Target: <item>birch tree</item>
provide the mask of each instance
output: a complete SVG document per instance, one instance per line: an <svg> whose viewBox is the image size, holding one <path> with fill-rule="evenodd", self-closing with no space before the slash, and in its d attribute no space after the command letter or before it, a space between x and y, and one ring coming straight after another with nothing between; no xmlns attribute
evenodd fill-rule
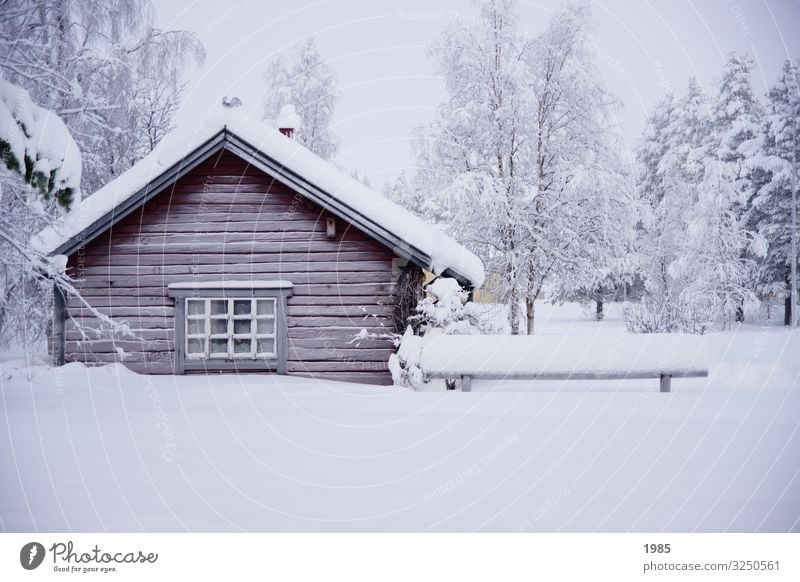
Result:
<svg viewBox="0 0 800 582"><path fill-rule="evenodd" d="M80 188L70 190L70 200L65 199L66 191L46 197L33 195L30 181L12 171L0 173L3 221L17 242L24 246L35 233L62 216L65 207L80 204L79 192L92 192L125 170L151 150L170 128L184 86L187 69L202 62L204 55L202 44L191 34L183 31L163 31L155 28L153 7L147 0L6 0L0 13L0 76L24 91L30 101L60 119L81 153L83 168L79 168ZM0 301L6 306L5 325L17 320L19 332L40 338L49 315L50 285L44 285L26 269L6 270Z"/></svg>
<svg viewBox="0 0 800 582"><path fill-rule="evenodd" d="M430 197L442 192L443 215L454 235L478 253L499 282L500 297L509 307L512 333L519 333L523 312L527 317L526 332L534 332L535 302L547 284L568 286L609 240L608 215L610 190L602 186L616 180L621 166L612 160L617 147L611 126L611 115L615 102L600 81L590 44L594 26L588 4L570 4L555 13L543 34L528 39L519 28L513 0L487 0L479 3L477 20L456 22L445 30L439 43L432 49L449 98L439 106L434 123L417 131L423 144L418 146L418 182Z"/></svg>
<svg viewBox="0 0 800 582"><path fill-rule="evenodd" d="M323 60L317 49L314 37L311 36L290 55L278 55L270 63L264 77L267 87L264 102L264 119L272 123L277 119L282 108L286 105L293 105L301 119L301 126L295 130L294 137L299 142L324 159L332 159L336 153L339 140L331 128L336 104L338 99L335 76L332 70Z"/></svg>
<svg viewBox="0 0 800 582"><path fill-rule="evenodd" d="M203 62L204 52L201 42L189 32L159 30L153 26L155 15L151 2L143 0L9 0L4 3L0 27L0 70L6 78L27 89L36 103L53 111L63 119L82 152L84 164L82 191L91 193L131 166L169 129L184 86L187 68Z"/></svg>

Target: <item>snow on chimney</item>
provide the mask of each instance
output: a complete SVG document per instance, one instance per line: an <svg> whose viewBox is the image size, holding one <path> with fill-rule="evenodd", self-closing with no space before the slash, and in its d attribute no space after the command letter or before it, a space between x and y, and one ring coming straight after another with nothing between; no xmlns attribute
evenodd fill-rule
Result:
<svg viewBox="0 0 800 582"><path fill-rule="evenodd" d="M287 137L293 137L294 131L301 125L301 120L294 106L290 104L286 104L281 109L276 124L280 132Z"/></svg>
<svg viewBox="0 0 800 582"><path fill-rule="evenodd" d="M237 97L234 96L232 99L228 99L225 95L222 100L222 105L227 108L233 109L241 106L242 104L241 100Z"/></svg>

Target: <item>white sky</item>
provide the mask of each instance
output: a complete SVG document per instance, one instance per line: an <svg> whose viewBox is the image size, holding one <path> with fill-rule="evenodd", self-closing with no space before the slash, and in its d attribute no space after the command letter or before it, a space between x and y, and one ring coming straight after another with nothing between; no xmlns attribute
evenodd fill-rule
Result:
<svg viewBox="0 0 800 582"><path fill-rule="evenodd" d="M321 53L337 74L341 95L334 126L343 141L338 164L367 174L373 186L379 187L413 164L409 151L411 128L430 121L445 91L425 50L438 39L442 27L455 19L474 17L476 10L471 0L350 1L336 0L242 0L225 5L216 0L155 0L159 27L194 31L208 49L205 67L192 78L180 118L202 116L225 95L241 97L245 108L260 110L260 100L265 88L262 75L270 58L314 33ZM706 88L719 74L728 51L749 51L759 65L753 84L762 95L776 78L785 58L800 58L800 0L592 0L598 25L597 52L604 79L625 105L619 119L623 134L630 145L641 130L647 112L668 88L682 93L689 75L697 76ZM532 34L543 29L551 12L561 4L560 0L518 1L522 26Z"/></svg>

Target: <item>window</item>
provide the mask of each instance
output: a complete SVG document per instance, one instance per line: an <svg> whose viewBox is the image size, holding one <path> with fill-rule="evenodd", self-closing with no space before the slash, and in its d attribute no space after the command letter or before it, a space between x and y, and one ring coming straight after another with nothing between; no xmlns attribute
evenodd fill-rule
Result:
<svg viewBox="0 0 800 582"><path fill-rule="evenodd" d="M276 357L276 298L186 298L185 353L188 359L241 359L272 358Z"/></svg>
<svg viewBox="0 0 800 582"><path fill-rule="evenodd" d="M286 316L286 303L293 290L292 283L284 281L224 281L220 282L172 283L168 288L169 295L175 299L175 372L179 374L189 370L203 371L220 370L259 370L286 373L288 348Z"/></svg>

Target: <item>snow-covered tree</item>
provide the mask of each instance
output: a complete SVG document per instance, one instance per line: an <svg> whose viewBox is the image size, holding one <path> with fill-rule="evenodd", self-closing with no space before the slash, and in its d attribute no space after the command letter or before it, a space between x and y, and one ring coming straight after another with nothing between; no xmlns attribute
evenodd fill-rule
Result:
<svg viewBox="0 0 800 582"><path fill-rule="evenodd" d="M154 27L154 10L149 0L9 0L3 4L3 16L0 20L0 70L7 79L27 89L36 102L53 111L63 119L82 152L84 164L82 191L92 192L129 167L151 148L169 128L182 91L187 67L202 62L205 50L194 35L181 31L163 31Z"/></svg>
<svg viewBox="0 0 800 582"><path fill-rule="evenodd" d="M654 332L689 330L703 331L713 317L690 300L696 297L689 290L695 276L685 262L689 247L688 234L693 208L699 199L699 190L704 177L704 162L708 154L707 138L710 128L710 107L697 80L691 79L685 96L679 100L669 95L657 105L649 118L636 152L640 170L638 184L640 195L646 204L642 205L636 246L641 274L645 282L645 295L640 304L626 308L627 325L635 331Z"/></svg>
<svg viewBox="0 0 800 582"><path fill-rule="evenodd" d="M613 181L620 164L608 163L616 148L610 118L613 102L600 80L591 49L592 17L587 3L570 4L554 14L545 32L529 39L520 30L513 0L482 0L477 19L459 21L446 28L439 43L432 49L449 98L439 106L434 123L417 131L417 173L408 192L416 201L439 197L437 219L446 223L455 236L478 253L496 278L502 300L509 305L512 333L518 333L523 307L527 317L527 332L534 331L534 303L546 283L553 282L572 265L589 263L605 240L607 203L597 200L611 192L598 186ZM564 287L572 279L563 278Z"/></svg>
<svg viewBox="0 0 800 582"><path fill-rule="evenodd" d="M77 146L63 122L53 112L34 104L27 91L0 77L0 185L0 289L0 347L8 348L21 343L31 345L41 339L45 328L31 324L45 320L50 315L47 306L41 302L51 289L49 278L62 278L61 265L31 248L29 244L30 232L49 220L48 206L65 213L79 196L81 169L81 157Z"/></svg>
<svg viewBox="0 0 800 582"><path fill-rule="evenodd" d="M325 159L332 159L336 153L338 145L338 138L331 128L335 108L338 98L335 75L319 54L314 38L311 36L289 56L278 55L270 63L264 77L267 88L264 103L264 119L273 123L277 118L282 108L288 104L293 105L301 119L300 127L296 128L294 138L315 153Z"/></svg>
<svg viewBox="0 0 800 582"><path fill-rule="evenodd" d="M502 283L503 298L511 307L514 330L518 329L519 309L526 290L526 272L533 234L527 219L532 211L533 194L530 177L533 171L532 108L532 92L528 84L530 76L525 52L532 50L519 29L513 3L509 0L486 0L479 5L479 17L474 21L459 22L447 28L438 44L432 50L450 98L439 106L434 124L418 133L423 142L417 148L423 155L418 158L419 180L423 185L440 186L439 192L427 191L426 196L444 195L443 206L448 207L447 217L453 234L480 254L491 271L498 274Z"/></svg>
<svg viewBox="0 0 800 582"><path fill-rule="evenodd" d="M0 9L0 75L16 86L23 88L31 101L52 112L52 119L61 119L80 150L83 163L80 191L92 192L126 169L150 150L170 127L183 88L186 68L203 60L204 52L201 43L189 32L156 30L152 5L146 0L7 0ZM62 215L62 208L79 202L78 189L64 190L54 199L47 200L32 194L30 178L21 179L13 172L1 172L0 177L3 221L12 226L15 239L25 245L34 234ZM31 284L24 272L17 270L13 278L6 277L2 291L5 298L25 298L25 305L16 306L18 318L35 335L41 335L48 313L50 285ZM46 141L38 147L49 147ZM34 308L26 312L26 304Z"/></svg>
<svg viewBox="0 0 800 582"><path fill-rule="evenodd" d="M719 83L713 111L710 157L706 163L705 178L702 190L708 199L701 210L705 210L701 224L706 226L705 257L714 257L702 272L717 274L716 296L721 299L724 315L731 315L729 302L735 298L739 305L733 307L736 319L742 322L746 305L758 303L753 291L755 286L757 261L763 258L765 250L761 240L757 240L751 212L751 207L756 188L752 162L761 148L761 107L752 89L750 78L754 65L750 56L733 54L728 57Z"/></svg>
<svg viewBox="0 0 800 582"><path fill-rule="evenodd" d="M639 331L679 331L702 332L716 325L726 325L735 318L741 321L746 310L759 304L754 289L758 262L764 255L767 246L751 225L751 203L755 190L752 163L760 146L760 107L750 87L751 61L746 57L730 55L714 99L708 98L696 80L690 80L686 95L678 101L669 95L651 115L637 153L641 168L639 187L648 204L643 213L637 243L646 292L643 302L627 309L628 326Z"/></svg>
<svg viewBox="0 0 800 582"><path fill-rule="evenodd" d="M758 191L753 202L753 219L759 232L768 242L768 252L760 270L759 293L766 298L776 297L785 299L785 311L784 322L789 326L792 322L792 265L798 266L798 253L792 242L792 215L798 213L797 190L797 162L800 157L800 75L797 64L787 61L777 82L769 91L767 109L763 126L764 138L761 155L751 163L760 174L758 181ZM795 242L800 235L795 218ZM793 297L795 306L798 298Z"/></svg>

